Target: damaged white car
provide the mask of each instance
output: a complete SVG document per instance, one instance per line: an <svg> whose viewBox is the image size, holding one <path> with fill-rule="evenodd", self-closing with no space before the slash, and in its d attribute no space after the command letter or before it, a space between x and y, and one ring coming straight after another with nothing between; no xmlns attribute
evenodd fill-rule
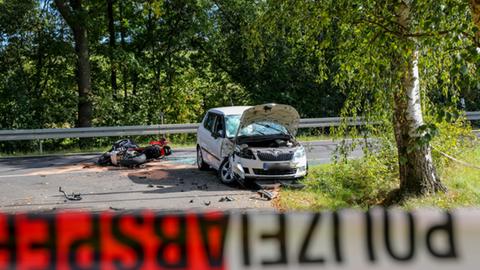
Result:
<svg viewBox="0 0 480 270"><path fill-rule="evenodd" d="M212 168L218 171L220 181L227 185L234 184L237 180L254 179L296 179L304 177L307 173L307 161L305 149L295 138L300 118L298 112L291 106L279 104L264 104L251 107L247 106L225 107L210 109L206 114L197 132L197 167L202 170Z"/></svg>

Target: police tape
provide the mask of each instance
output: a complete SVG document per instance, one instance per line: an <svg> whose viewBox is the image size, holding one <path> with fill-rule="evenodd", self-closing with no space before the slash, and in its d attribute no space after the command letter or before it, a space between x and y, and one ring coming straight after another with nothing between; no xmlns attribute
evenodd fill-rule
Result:
<svg viewBox="0 0 480 270"><path fill-rule="evenodd" d="M110 212L93 213L83 212L62 212L50 214L0 214L0 269L228 269L306 269L329 268L356 269L478 269L480 261L480 209L461 209L448 212L437 210L417 210L410 212L376 208L366 212L351 210L313 213L307 212L292 213L256 212L174 213L170 214L147 211L121 214Z"/></svg>

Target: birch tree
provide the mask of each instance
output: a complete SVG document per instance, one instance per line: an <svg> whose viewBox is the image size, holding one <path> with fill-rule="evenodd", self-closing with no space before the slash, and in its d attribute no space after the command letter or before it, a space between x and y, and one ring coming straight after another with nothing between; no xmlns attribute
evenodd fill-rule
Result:
<svg viewBox="0 0 480 270"><path fill-rule="evenodd" d="M390 118L398 155L400 187L398 199L410 196L426 195L446 190L436 172L432 159L432 150L429 143L435 132L433 124L424 122L425 110L425 102L421 99L426 97L430 82L435 82L435 91L446 91L445 96L456 98L458 89L454 80L458 80L458 71L451 72L452 61L464 43L462 36L466 21L466 5L464 1L456 0L429 1L415 0L400 0L398 1L335 1L330 3L339 12L342 23L341 44L342 49L337 58L340 69L335 81L345 89L348 96L344 109L345 115L358 113L366 115L371 120L383 121ZM421 74L426 76L425 81Z"/></svg>

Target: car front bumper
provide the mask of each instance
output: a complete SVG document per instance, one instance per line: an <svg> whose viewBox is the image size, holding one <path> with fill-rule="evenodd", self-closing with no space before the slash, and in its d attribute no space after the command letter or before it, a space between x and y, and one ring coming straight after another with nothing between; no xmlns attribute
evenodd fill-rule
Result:
<svg viewBox="0 0 480 270"><path fill-rule="evenodd" d="M291 161L284 161L268 162L250 159L241 158L237 156L235 156L232 163L234 173L239 177L243 179L247 178L266 179L292 179L304 177L307 173L308 168L307 165L307 161L306 157Z"/></svg>

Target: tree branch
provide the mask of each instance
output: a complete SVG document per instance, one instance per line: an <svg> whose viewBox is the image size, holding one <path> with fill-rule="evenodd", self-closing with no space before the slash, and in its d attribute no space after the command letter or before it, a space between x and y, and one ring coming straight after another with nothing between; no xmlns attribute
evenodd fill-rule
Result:
<svg viewBox="0 0 480 270"><path fill-rule="evenodd" d="M445 35L451 33L451 32L456 30L456 28L451 28L451 29L439 31L433 32L419 32L407 34L405 34L405 36L410 37L424 37L428 36Z"/></svg>
<svg viewBox="0 0 480 270"><path fill-rule="evenodd" d="M378 22L366 19L363 19L359 22L364 22L370 24L375 25L381 28L386 32L393 34L400 37L400 36L405 37L428 37L432 36L445 35L450 33L456 30L458 28L453 28L445 30L432 32L423 32L405 33L393 30L382 24ZM476 40L474 42L477 44Z"/></svg>
<svg viewBox="0 0 480 270"><path fill-rule="evenodd" d="M388 28L387 26L375 21L372 21L367 19L363 19L360 21L361 23L364 22L370 24L375 25L381 28L386 32L393 34L397 36L403 36L404 34L402 33Z"/></svg>
<svg viewBox="0 0 480 270"><path fill-rule="evenodd" d="M74 26L75 24L74 16L72 10L66 5L65 0L54 0L56 6L62 16L69 26Z"/></svg>

